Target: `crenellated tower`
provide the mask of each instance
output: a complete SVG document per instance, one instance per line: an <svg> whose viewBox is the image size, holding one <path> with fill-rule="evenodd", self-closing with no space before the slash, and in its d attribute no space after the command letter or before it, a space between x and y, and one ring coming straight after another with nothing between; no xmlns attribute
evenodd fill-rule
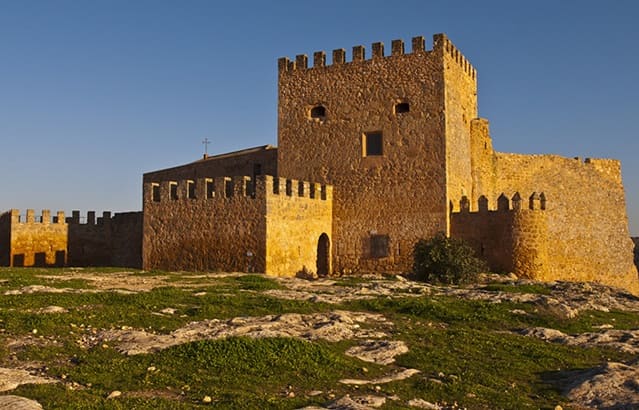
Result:
<svg viewBox="0 0 639 410"><path fill-rule="evenodd" d="M324 51L314 52L311 65L307 55L299 55L293 60L282 58L278 61L279 80L278 131L278 172L287 177L311 180L334 186L334 218L333 223L335 266L337 270L366 269L402 270L410 267L412 247L416 240L449 230L449 198L472 194L471 147L471 122L477 115L476 70L444 34L436 34L429 50L423 37L412 38L410 53L406 51L403 40L392 40L390 54L386 54L382 42L372 44L369 57L364 46L353 46L349 61L343 48L332 51L330 64Z"/></svg>

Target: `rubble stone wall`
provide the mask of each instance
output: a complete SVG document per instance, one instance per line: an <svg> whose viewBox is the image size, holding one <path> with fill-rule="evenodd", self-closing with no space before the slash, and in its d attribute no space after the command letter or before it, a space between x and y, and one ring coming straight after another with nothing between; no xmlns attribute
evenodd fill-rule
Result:
<svg viewBox="0 0 639 410"><path fill-rule="evenodd" d="M145 269L190 270L216 270L250 272L263 272L267 274L292 276L305 267L310 271L315 271L317 240L322 233L331 234L330 188L302 182L291 180L283 180L269 176L262 176L254 180L245 176L216 178L201 178L194 181L165 181L157 183L144 183L144 215L143 264ZM159 197L154 195L154 184L159 185ZM193 197L189 193L189 183L194 183Z"/></svg>
<svg viewBox="0 0 639 410"><path fill-rule="evenodd" d="M101 218L95 218L95 212L87 212L86 221L80 222L80 211L73 211L72 217L65 217L64 212L59 212L53 218L49 210L43 210L41 215L36 216L34 210L27 210L26 215L21 216L19 210L14 209L0 216L0 249L2 253L0 260L0 266L121 266L137 268L141 267L141 230L142 212L131 212L124 217L117 213L113 218L110 212L105 212ZM117 229L118 235L113 234Z"/></svg>
<svg viewBox="0 0 639 410"><path fill-rule="evenodd" d="M426 50L424 37L413 38L411 53L405 53L402 40L393 41L390 55L385 55L383 43L373 43L371 58L367 57L363 46L353 47L351 61L346 61L344 49L333 50L331 64L327 65L325 52L315 52L311 67L306 55L298 55L294 61L284 58L279 60L278 167L281 176L334 185L333 222L333 262L335 271L376 270L400 271L409 269L412 263L412 248L417 240L448 229L447 173L446 158L453 155L453 146L457 140L467 139L469 132L458 128L463 121L462 111L447 123L445 101L451 105L450 110L455 111L454 103L462 99L468 115L467 122L474 115L473 98L464 96L474 88L474 70L442 34L434 37L432 50ZM381 152L370 153L367 149L367 141L371 134L381 134ZM445 87L454 87L461 76L468 76L459 87L465 89L446 100ZM470 178L470 160L467 156L468 163L460 173ZM451 133L451 148L447 152L446 137L448 129ZM444 76L444 62L449 68L450 75ZM459 179L451 168L451 180Z"/></svg>

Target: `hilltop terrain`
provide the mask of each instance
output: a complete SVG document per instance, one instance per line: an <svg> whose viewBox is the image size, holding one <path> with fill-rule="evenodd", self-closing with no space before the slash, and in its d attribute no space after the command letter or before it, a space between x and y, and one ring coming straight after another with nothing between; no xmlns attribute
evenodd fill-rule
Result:
<svg viewBox="0 0 639 410"><path fill-rule="evenodd" d="M406 408L449 409L596 408L621 409L639 407L639 315L639 299L623 291L595 284L557 282L539 283L492 275L483 278L483 283L467 287L441 287L412 282L397 276L360 276L312 281L288 278L271 278L260 275L126 271L85 269L0 269L0 408L102 408L113 409L138 408L169 409L179 408L392 409Z"/></svg>

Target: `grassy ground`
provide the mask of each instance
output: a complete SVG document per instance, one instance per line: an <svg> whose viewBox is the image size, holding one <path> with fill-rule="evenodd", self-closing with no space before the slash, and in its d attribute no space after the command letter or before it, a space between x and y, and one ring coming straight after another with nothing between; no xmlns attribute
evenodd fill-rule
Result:
<svg viewBox="0 0 639 410"><path fill-rule="evenodd" d="M551 327L570 333L592 331L593 326L614 322L616 328L638 328L638 315L622 312L584 312L574 319L563 319L525 304L477 302L445 297L379 298L336 305L279 299L260 293L265 290L282 288L278 282L261 276L224 277L201 284L202 280L189 279L196 287L180 288L169 284L180 282L180 274L156 272L152 274L166 276L168 285L151 291L128 294L112 291L89 293L39 293L1 296L6 292L31 285L96 290L90 281L74 279L61 281L50 277L64 274L64 270L0 269L0 367L39 366L44 375L58 379L60 384L23 385L9 393L36 399L47 409L127 409L256 408L291 409L311 405L322 405L342 396L372 393L387 397L385 409L406 408L408 399L420 398L431 402L452 403L471 409L511 409L568 407L558 388L572 371L596 366L607 360L629 360L631 356L605 349L561 346L517 335L512 331L533 326ZM243 338L193 342L168 348L157 353L125 356L106 344L86 349L79 341L93 336L97 330L126 326L158 333L167 333L192 321L295 312L301 313L326 312L337 309L383 313L395 325L391 339L405 341L410 351L398 357L395 365L383 366L364 362L343 353L356 342L309 342L288 338L247 339ZM423 372L408 379L378 386L347 386L338 381L344 378L373 378L390 372L398 366L416 368ZM537 285L518 286L493 284L486 287L488 291L535 293L547 293L547 289ZM65 307L68 313L41 314L38 310L52 305ZM157 315L158 311L168 307L178 309L176 315ZM357 280L350 278L337 285L356 286ZM119 398L106 399L115 389L124 393ZM130 274L136 276L152 276L142 272ZM210 403L202 402L205 396L212 398Z"/></svg>

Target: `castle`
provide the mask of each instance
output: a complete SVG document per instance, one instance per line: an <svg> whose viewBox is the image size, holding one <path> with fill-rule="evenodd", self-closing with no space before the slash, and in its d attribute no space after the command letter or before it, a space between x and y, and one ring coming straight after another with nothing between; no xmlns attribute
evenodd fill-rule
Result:
<svg viewBox="0 0 639 410"><path fill-rule="evenodd" d="M444 34L436 34L429 50L423 37L414 37L408 53L402 40L393 40L389 55L381 43L373 43L370 58L362 46L353 47L351 60L347 62L345 49L333 50L331 64L327 64L325 52L315 52L310 65L307 55L278 59L278 147L264 146L204 158L189 164L143 174L143 212L130 237L141 237L139 261L144 269L254 271L274 275L293 275L301 271L312 271L320 275L366 271L405 271L411 268L414 242L441 232L466 240L493 269L531 278L596 281L639 292L639 285L628 228L620 165L617 160L568 158L552 155L525 155L494 152L487 120L477 117L477 71ZM115 260L137 259L119 256L117 234L109 245Z"/></svg>

